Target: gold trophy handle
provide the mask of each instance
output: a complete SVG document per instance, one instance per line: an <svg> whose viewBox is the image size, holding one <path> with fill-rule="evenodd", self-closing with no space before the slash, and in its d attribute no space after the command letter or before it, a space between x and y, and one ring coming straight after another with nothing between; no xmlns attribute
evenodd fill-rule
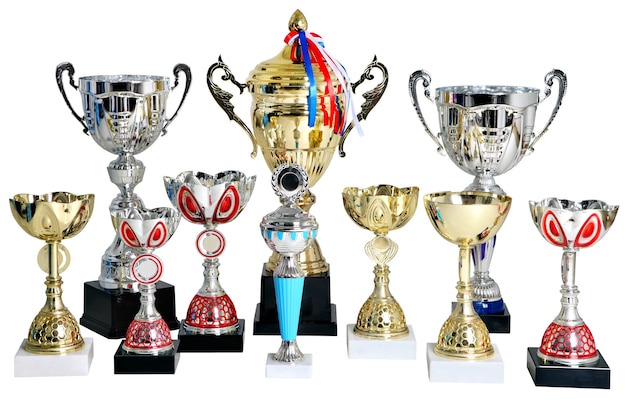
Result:
<svg viewBox="0 0 626 407"><path fill-rule="evenodd" d="M207 73L207 84L212 95L218 104L227 115L229 119L234 121L241 126L248 135L253 145L253 150L251 154L252 159L256 157L258 145L251 130L234 111L234 107L230 100L234 95L224 90L213 81L213 75L216 70L220 69L224 71L224 73L221 78L224 81L229 81L239 88L241 95L246 88L248 86L237 81L227 65L222 60L221 55L220 55L217 62L210 66Z"/></svg>
<svg viewBox="0 0 626 407"><path fill-rule="evenodd" d="M56 71L56 78L57 84L66 104L69 108L74 117L82 124L84 133L89 135L89 130L84 121L84 117L79 116L74 109L68 99L64 88L63 81L63 72L66 71L68 72L70 86L77 90L78 90L78 86L75 84L73 76L75 72L73 65L69 62L63 62L57 66Z"/></svg>
<svg viewBox="0 0 626 407"><path fill-rule="evenodd" d="M377 61L377 57L374 56L373 60L366 68L360 79L351 85L353 93L358 86L366 80L373 80L372 69L377 68L382 72L382 81L371 90L363 93L365 101L361 106L361 110L357 115L357 119L359 122L366 119L368 115L378 102L387 88L388 80L388 71L385 65ZM350 132L355 125L352 121L346 128L341 138L339 146L339 151L340 157L345 157L344 144Z"/></svg>
<svg viewBox="0 0 626 407"><path fill-rule="evenodd" d="M174 119L177 115L188 93L191 83L192 78L191 71L188 65L180 63L175 66L173 71L175 78L174 87L173 85L172 90L178 86L179 82L179 74L181 71L184 72L185 78L185 86L181 100L177 108L172 116L168 119L166 119L166 123L162 129L162 135L166 135L166 129L169 125Z"/></svg>
<svg viewBox="0 0 626 407"><path fill-rule="evenodd" d="M554 119L561 105L562 101L567 89L567 79L565 74L562 70L554 69L545 75L544 81L546 85L544 92L544 96L540 99L540 103L551 95L553 80L556 78L559 82L559 90L557 99L549 120L542 131L533 140L527 150L528 153L532 153L535 149L533 147L536 143L544 134Z"/></svg>
<svg viewBox="0 0 626 407"><path fill-rule="evenodd" d="M444 148L438 138L432 133L423 116L419 103L417 93L417 83L421 78L424 89L424 94L429 101L434 102L430 94L430 85L431 79L429 73L424 70L417 70L409 77L409 92L413 105L426 132L437 145L437 152L443 155L444 153Z"/></svg>

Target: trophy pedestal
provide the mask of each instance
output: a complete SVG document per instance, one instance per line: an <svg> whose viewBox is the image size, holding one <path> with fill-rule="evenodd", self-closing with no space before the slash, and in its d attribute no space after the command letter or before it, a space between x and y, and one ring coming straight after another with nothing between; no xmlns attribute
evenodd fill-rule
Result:
<svg viewBox="0 0 626 407"><path fill-rule="evenodd" d="M174 348L163 355L143 355L126 352L122 347L123 341L120 344L114 356L114 374L174 374L176 370L180 357L178 340L173 340Z"/></svg>
<svg viewBox="0 0 626 407"><path fill-rule="evenodd" d="M245 324L245 319L239 319L239 324L237 330L232 333L219 335L209 334L200 334L187 331L184 327L184 320L181 321L178 333L178 339L180 343L179 352L243 352L243 348Z"/></svg>
<svg viewBox="0 0 626 407"><path fill-rule="evenodd" d="M543 362L537 355L538 347L529 347L527 354L527 368L536 386L559 387L592 388L610 389L610 368L598 350L599 359L594 365L588 366L568 366L547 362Z"/></svg>
<svg viewBox="0 0 626 407"><path fill-rule="evenodd" d="M336 306L330 302L330 279L329 272L322 276L310 276L305 277L304 287L297 335L337 336ZM253 335L279 335L280 333L274 285L273 274L266 271L264 265L261 280L261 300L256 309L253 330Z"/></svg>
<svg viewBox="0 0 626 407"><path fill-rule="evenodd" d="M510 333L510 315L507 307L505 303L504 307L504 311L499 313L487 314L477 314L482 320L485 324L487 328L490 333ZM454 310L456 306L456 302L452 302L451 309Z"/></svg>
<svg viewBox="0 0 626 407"><path fill-rule="evenodd" d="M304 354L304 360L300 362L286 363L273 360L273 353L267 354L266 367L266 378L312 378L312 354Z"/></svg>
<svg viewBox="0 0 626 407"><path fill-rule="evenodd" d="M37 354L26 351L24 348L27 340L24 340L14 358L14 377L38 377L61 376L83 376L88 374L93 357L93 338L84 338L84 347L77 351L59 355L53 355Z"/></svg>
<svg viewBox="0 0 626 407"><path fill-rule="evenodd" d="M461 360L445 358L434 354L435 343L427 343L427 357L429 377L430 381L437 382L478 383L504 383L504 366L502 358L496 345L492 344L494 351L494 355L488 359L478 360Z"/></svg>
<svg viewBox="0 0 626 407"><path fill-rule="evenodd" d="M109 339L117 339L124 338L129 325L139 310L141 293L122 290L114 291L102 288L97 280L84 283L84 313L80 320L81 325ZM157 290L155 294L156 307L171 330L178 329L179 325L176 315L174 286L159 280L156 284Z"/></svg>
<svg viewBox="0 0 626 407"><path fill-rule="evenodd" d="M347 325L347 341L348 355L350 359L416 359L416 340L411 326L408 326L409 332L408 336L402 338L385 340L383 339L368 339L354 334L354 323Z"/></svg>

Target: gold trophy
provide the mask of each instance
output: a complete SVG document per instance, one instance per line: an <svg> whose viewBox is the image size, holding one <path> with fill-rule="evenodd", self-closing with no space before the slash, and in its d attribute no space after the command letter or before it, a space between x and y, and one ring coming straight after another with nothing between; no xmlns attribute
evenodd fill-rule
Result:
<svg viewBox="0 0 626 407"><path fill-rule="evenodd" d="M463 191L465 192L444 192L429 194L424 197L425 209L434 228L443 238L459 247L459 280L457 284L457 301L454 309L441 328L436 344L428 344L427 353L430 381L489 382L503 382L503 367L497 348L492 344L487 327L473 307L473 285L470 278L471 270L471 252L474 247L486 241L496 234L506 219L512 199L507 195L482 192ZM481 361L486 363L464 363L468 361Z"/></svg>
<svg viewBox="0 0 626 407"><path fill-rule="evenodd" d="M239 83L221 57L208 69L207 82L211 94L227 115L244 129L253 144L252 158L256 156L259 146L270 171L283 164L298 164L309 173L309 186L313 187L326 171L337 147L344 157L343 146L348 135L355 126L360 133L359 121L365 119L384 93L388 80L387 69L374 58L356 83L351 83L343 66L329 54L319 35L308 31L307 19L297 9L290 18L284 47L278 55L257 65L250 73L246 83ZM335 305L330 303L329 267L316 240L298 256L298 262L307 279L299 328L299 333L305 335L337 335ZM272 275L280 260L279 253L273 253L264 266L262 276L261 302L257 306L254 327L254 334L279 334L277 311L274 296ZM251 112L252 131L236 113L230 101L233 95L219 87L212 78L217 70L223 70L222 81L229 81L237 87L242 94L246 88L253 97ZM355 112L353 91L366 80L374 80L373 69L382 71L382 82L362 95L365 100L359 113ZM309 191L296 202L299 207L308 213L315 202L315 195Z"/></svg>
<svg viewBox="0 0 626 407"><path fill-rule="evenodd" d="M42 195L18 194L9 200L13 216L22 229L33 237L43 240L47 243L39 252L37 259L38 265L47 275L46 282L46 302L31 324L28 336L24 341L15 357L14 376L67 376L88 374L93 356L93 342L91 338L82 338L78 322L62 301L62 283L61 273L67 269L70 263L70 253L61 241L72 237L81 232L89 220L93 211L94 195L76 195L65 192L55 192ZM28 354L35 354L42 356L34 358Z"/></svg>
<svg viewBox="0 0 626 407"><path fill-rule="evenodd" d="M358 225L377 235L365 245L365 251L369 258L376 263L374 270L374 290L362 306L359 312L356 324L348 324L347 331L348 353L350 358L403 359L414 359L416 355L415 348L415 338L410 326L406 322L404 311L389 290L389 268L386 264L395 257L399 246L386 235L391 231L401 228L409 222L415 213L420 189L416 186L401 188L390 185L378 185L365 188L345 187L342 194L344 208L352 220Z"/></svg>

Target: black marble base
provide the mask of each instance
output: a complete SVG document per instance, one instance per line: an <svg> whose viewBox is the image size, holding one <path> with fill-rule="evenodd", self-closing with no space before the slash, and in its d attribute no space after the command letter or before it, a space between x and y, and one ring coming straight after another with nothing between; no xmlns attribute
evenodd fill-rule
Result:
<svg viewBox="0 0 626 407"><path fill-rule="evenodd" d="M180 341L174 340L174 349L163 355L139 355L126 352L122 347L123 341L120 344L114 356L114 374L174 374L176 370L179 361L180 355L178 351Z"/></svg>
<svg viewBox="0 0 626 407"><path fill-rule="evenodd" d="M101 287L97 280L84 283L84 312L80 320L81 325L109 339L125 338L127 328L139 310L141 293L122 290L107 290ZM156 284L157 290L155 294L156 307L171 330L179 329L179 323L176 317L175 298L174 286L159 280Z"/></svg>
<svg viewBox="0 0 626 407"><path fill-rule="evenodd" d="M309 276L305 278L298 331L298 335L327 336L337 336L337 329L336 306L330 302L330 276L328 272L323 275L317 276ZM257 304L256 309L253 330L253 335L279 335L280 333L274 286L273 275L265 270L264 265L261 278L261 301Z"/></svg>
<svg viewBox="0 0 626 407"><path fill-rule="evenodd" d="M536 386L557 387L591 388L610 389L610 368L598 350L600 358L593 366L566 366L542 361L537 355L537 347L529 347L527 353L527 367Z"/></svg>
<svg viewBox="0 0 626 407"><path fill-rule="evenodd" d="M509 311L505 303L504 307L504 311L499 313L489 314L478 314L485 324L487 328L490 333L510 333L510 324L511 324ZM453 311L456 306L456 302L452 302L451 307Z"/></svg>
<svg viewBox="0 0 626 407"><path fill-rule="evenodd" d="M243 352L245 321L244 319L239 319L239 325L236 331L230 334L221 335L199 334L187 332L183 327L184 319L180 323L180 328L178 332L178 339L180 343L179 352Z"/></svg>

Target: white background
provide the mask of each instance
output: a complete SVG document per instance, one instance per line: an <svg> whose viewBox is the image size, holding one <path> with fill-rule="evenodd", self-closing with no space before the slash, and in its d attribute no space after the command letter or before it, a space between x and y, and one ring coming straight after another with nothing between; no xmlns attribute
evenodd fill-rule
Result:
<svg viewBox="0 0 626 407"><path fill-rule="evenodd" d="M49 403L57 399L101 405L136 402L284 404L361 403L489 402L564 403L569 405L606 404L626 397L626 357L623 350L623 265L624 214L598 245L578 252L579 309L611 369L611 390L535 387L526 367L527 347L538 347L544 330L559 311L561 250L544 241L529 217L528 201L554 196L569 199L601 199L613 204L624 203L622 93L625 87L622 60L624 37L622 15L615 2L501 1L348 2L240 1L220 2L111 0L106 2L6 2L1 6L2 162L5 200L20 192L38 194L61 190L96 194L95 212L83 233L65 242L73 261L64 275L63 300L78 319L82 315L83 283L98 278L101 254L114 238L107 207L118 190L109 180L105 166L115 157L93 143L69 112L56 86L54 72L58 63L71 61L77 77L98 74L151 74L171 76L175 63L188 63L194 76L187 100L165 136L139 157L146 166L145 180L135 189L149 207L169 206L161 177L189 170L213 173L233 168L258 177L250 204L234 222L219 227L229 244L221 259L221 281L246 323L244 352L235 354L182 354L175 375L114 375L112 358L121 340L109 340L83 327L83 336L94 338L95 355L88 377L13 378L13 358L33 318L44 303L44 277L35 260L42 243L24 233L13 220L8 205L1 211L3 267L2 306L4 323L0 342L2 398L17 397L20 405ZM389 70L389 88L363 125L364 137L353 131L346 143L346 158L336 157L313 191L319 199L311 211L321 225L318 239L331 268L332 300L337 305L338 333L336 337L299 336L300 348L314 357L314 378L301 380L266 379L264 373L266 355L279 347L279 337L251 335L254 310L259 297L261 267L270 254L257 229L261 218L279 205L270 188L270 172L261 157L250 159L251 144L242 130L219 109L206 87L206 70L221 55L241 83L258 63L275 56L282 48L289 18L297 7L307 16L310 30L323 36L327 49L344 64L354 82L375 55ZM500 233L490 272L501 288L512 318L511 334L492 334L505 362L504 384L448 384L428 381L425 344L434 342L455 298L458 249L438 236L424 214L422 196L429 192L463 189L472 179L439 154L418 120L408 95L408 77L417 69L429 70L434 86L486 84L531 86L544 90L543 76L553 68L563 69L570 83L561 110L534 153L497 181L514 200L510 214ZM381 183L420 186L420 203L412 222L389 235L401 248L391 263L391 292L401 304L417 338L416 361L352 360L347 357L345 327L355 321L359 309L373 288L373 265L362 248L374 235L351 222L343 208L340 191L347 186L365 187ZM156 253L166 263L163 280L176 286L177 314L181 317L202 280L202 261L193 244L199 228L183 220L171 241ZM250 96L247 92L232 99L238 113L249 124ZM536 129L541 131L552 109L556 93L539 106ZM433 131L438 127L434 105L421 98L423 108ZM78 93L66 86L75 108L80 109ZM173 91L169 108L175 107L182 87Z"/></svg>

